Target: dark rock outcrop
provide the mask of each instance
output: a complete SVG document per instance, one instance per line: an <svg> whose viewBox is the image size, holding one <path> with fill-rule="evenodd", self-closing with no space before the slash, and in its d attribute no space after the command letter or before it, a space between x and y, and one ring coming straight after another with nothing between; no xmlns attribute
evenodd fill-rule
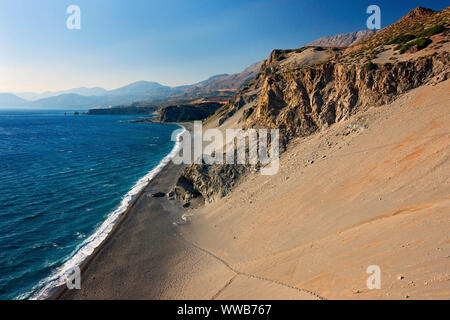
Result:
<svg viewBox="0 0 450 320"><path fill-rule="evenodd" d="M146 115L154 113L158 110L158 106L149 106L129 105L124 106L120 106L108 108L91 109L86 113L89 115L142 115Z"/></svg>
<svg viewBox="0 0 450 320"><path fill-rule="evenodd" d="M185 203L194 198L201 197L208 203L216 201L229 194L234 186L238 183L239 179L247 173L249 169L249 166L241 165L206 165L192 165L186 168L182 173L174 188L175 198Z"/></svg>
<svg viewBox="0 0 450 320"><path fill-rule="evenodd" d="M204 103L187 105L169 106L161 108L160 113L158 120L162 122L178 122L198 120L203 120L212 114L223 105L219 103L209 102Z"/></svg>

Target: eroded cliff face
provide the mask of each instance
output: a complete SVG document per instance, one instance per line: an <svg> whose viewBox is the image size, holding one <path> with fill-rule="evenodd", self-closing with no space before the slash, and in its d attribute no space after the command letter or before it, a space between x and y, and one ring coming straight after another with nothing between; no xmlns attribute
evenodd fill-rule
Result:
<svg viewBox="0 0 450 320"><path fill-rule="evenodd" d="M447 23L449 12L448 8L436 13L424 11L418 8L395 24L369 37L364 43L376 43L365 51L363 46L357 44L358 54L354 54L352 47L344 50L337 48L305 47L292 50L274 50L269 57L262 65L259 74L251 81L209 120L214 121L220 126L245 128L272 128L280 130L280 147L282 152L291 138L302 136L307 136L317 131L325 129L334 123L344 120L370 107L379 107L391 102L400 95L410 90L426 84L435 84L450 78L448 41L448 29L431 41L430 48L418 54L400 56L392 44L388 46L387 42L400 34L410 32L418 32L414 17L420 15L422 24L418 30L435 23ZM203 165L192 165L184 171L177 187L202 195L206 202L216 201L231 191L241 178L251 171L249 166L218 165L210 167ZM378 54L390 56L382 63L373 63Z"/></svg>
<svg viewBox="0 0 450 320"><path fill-rule="evenodd" d="M245 121L245 127L263 127L280 129L285 142L295 136L305 136L339 121L346 119L360 110L373 106L380 106L392 101L398 95L432 81L443 81L449 77L449 52L443 52L415 60L377 65L347 65L329 62L285 73L270 72L259 83L262 88L257 98L256 107ZM268 70L273 69L268 62Z"/></svg>
<svg viewBox="0 0 450 320"><path fill-rule="evenodd" d="M282 150L289 140L298 136L307 136L319 130L325 129L334 123L346 119L364 109L383 105L392 101L399 95L427 83L439 82L448 79L450 74L449 66L450 54L443 52L414 60L373 66L372 69L365 65L347 65L330 62L306 67L290 72L278 73L271 63L275 56L268 59L260 72L265 75L253 81L247 90L256 90L257 94L249 94L244 91L235 96L228 107L228 113L223 116L222 123L239 110L250 104L253 105L241 120L243 128L276 128L280 130L280 142ZM250 171L250 166L236 165L191 165L184 171L176 187L178 198L187 203L193 197L202 195L206 203L214 202L231 192L232 188Z"/></svg>
<svg viewBox="0 0 450 320"><path fill-rule="evenodd" d="M233 188L246 173L251 169L250 166L242 165L209 165L204 164L200 165L191 165L183 171L174 188L174 196L184 204L190 203L193 198L202 197L206 203L210 203L216 201L229 194Z"/></svg>

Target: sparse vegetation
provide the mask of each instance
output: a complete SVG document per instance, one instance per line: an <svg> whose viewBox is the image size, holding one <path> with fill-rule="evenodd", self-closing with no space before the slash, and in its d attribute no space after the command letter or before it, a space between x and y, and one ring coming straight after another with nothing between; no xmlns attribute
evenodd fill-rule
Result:
<svg viewBox="0 0 450 320"><path fill-rule="evenodd" d="M276 58L276 61L281 61L286 59L286 57L284 56L280 56Z"/></svg>
<svg viewBox="0 0 450 320"><path fill-rule="evenodd" d="M417 35L420 37L428 37L441 33L446 30L445 26L443 24L439 24L429 28L428 28L424 30Z"/></svg>
<svg viewBox="0 0 450 320"><path fill-rule="evenodd" d="M254 111L254 108L252 107L244 111L244 119L247 120L251 115Z"/></svg>
<svg viewBox="0 0 450 320"><path fill-rule="evenodd" d="M326 50L322 47L315 47L314 50L317 51L321 51Z"/></svg>
<svg viewBox="0 0 450 320"><path fill-rule="evenodd" d="M366 70L370 71L371 70L375 70L377 67L377 65L371 61L370 61L366 63L365 66Z"/></svg>
<svg viewBox="0 0 450 320"><path fill-rule="evenodd" d="M396 37L387 43L387 45L397 44L401 44L406 43L416 38L417 37L411 34L404 34Z"/></svg>
<svg viewBox="0 0 450 320"><path fill-rule="evenodd" d="M401 55L402 54L405 53L408 49L416 45L417 45L417 51L419 51L423 49L428 46L431 42L431 40L427 38L420 38L416 40L409 42L403 46L400 50Z"/></svg>
<svg viewBox="0 0 450 320"><path fill-rule="evenodd" d="M229 107L229 105L225 105L225 106L218 110L217 115L220 116L224 114L228 111Z"/></svg>
<svg viewBox="0 0 450 320"><path fill-rule="evenodd" d="M376 58L377 54L377 52L372 50L372 52L371 50L368 54L368 59L371 60Z"/></svg>

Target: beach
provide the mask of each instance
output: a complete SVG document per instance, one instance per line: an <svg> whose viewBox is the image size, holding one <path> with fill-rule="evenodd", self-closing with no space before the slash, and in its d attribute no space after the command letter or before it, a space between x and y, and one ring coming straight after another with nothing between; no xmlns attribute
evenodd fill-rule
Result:
<svg viewBox="0 0 450 320"><path fill-rule="evenodd" d="M155 192L168 192L174 183L181 168L170 163L154 178L125 213L104 242L81 266L82 274L82 289L74 291L66 290L64 285L52 298L67 299L118 299L127 297L129 299L154 299L159 297L166 281L165 267L169 262L166 257L176 254L184 249L183 243L177 239L175 226L171 223L178 219L182 211L178 205L164 197L160 198L152 197Z"/></svg>
<svg viewBox="0 0 450 320"><path fill-rule="evenodd" d="M130 295L130 299L149 298L156 297L161 293L155 288L161 288L160 281L164 281L163 270L166 263L166 257L183 249L182 242L176 240L176 229L173 223L181 218L184 209L176 202L165 197L153 197L153 194L160 192L168 193L175 183L184 165L177 166L170 161L148 183L139 193L116 223L106 238L80 266L83 285L81 291L71 291L64 285L57 289L49 299L78 299L82 298L115 299ZM125 293L120 290L126 282L146 284L138 290L132 290L136 294ZM186 130L191 130L191 125L187 123L182 125ZM113 263L107 260L111 258L117 262ZM153 285L147 286L149 280ZM125 241L120 240L123 234ZM148 279L142 283L142 278ZM141 259L135 258L142 255ZM157 267L154 261L158 261ZM151 275L150 279L146 278Z"/></svg>
<svg viewBox="0 0 450 320"><path fill-rule="evenodd" d="M156 192L168 192L174 184L181 169L170 162L150 183L110 234L105 242L82 266L80 290L61 290L52 298L65 299L420 299L448 297L448 239L448 162L444 161L449 149L447 118L443 119L449 84L448 80L438 85L415 89L390 105L370 109L354 119L342 122L321 133L292 141L281 157L280 172L273 176L249 175L228 195L216 202L194 209L184 209L175 201L150 196ZM382 271L381 290L371 290L366 287L367 268L372 265L378 265ZM191 224L174 225L186 211L192 215ZM418 157L418 149L424 158Z"/></svg>
<svg viewBox="0 0 450 320"><path fill-rule="evenodd" d="M49 300L124 299L214 299L219 297L232 281L239 286L243 286L246 290L239 288L232 292L241 293L240 298L269 299L318 299L322 298L313 293L279 282L241 272L230 265L226 261L192 242L184 236L191 230L189 225L178 224L183 214L189 213L192 209L183 208L180 203L165 197L153 197L158 192L168 193L173 187L185 165L174 165L171 161L154 177L122 216L105 240L81 266L81 290L68 290L66 286L62 286L51 296ZM183 124L187 130L191 130L190 124Z"/></svg>

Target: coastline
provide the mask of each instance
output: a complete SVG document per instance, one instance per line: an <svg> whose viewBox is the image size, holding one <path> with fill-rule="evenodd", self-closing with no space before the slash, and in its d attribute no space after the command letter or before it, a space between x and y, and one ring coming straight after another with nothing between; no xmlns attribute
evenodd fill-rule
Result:
<svg viewBox="0 0 450 320"><path fill-rule="evenodd" d="M49 299L53 300L173 300L255 299L259 300L272 299L323 299L319 295L291 284L241 270L239 266L230 263L228 254L218 254L202 242L208 242L209 236L195 239L195 236L206 232L219 232L214 224L198 229L197 223L187 223L183 216L199 209L183 208L179 202L165 197L152 197L157 192L167 193L172 189L185 165L176 165L170 162L145 188L125 212L104 241L81 265L81 290L69 290L64 283ZM232 248L228 242L222 249ZM231 229L224 228L230 234Z"/></svg>
<svg viewBox="0 0 450 320"><path fill-rule="evenodd" d="M273 176L251 175L235 188L233 192L217 202L190 211L192 224L173 225L186 210L166 198L152 198L152 193L171 189L180 169L171 163L153 180L96 253L82 267L81 290L61 290L53 299L95 300L144 299L223 300L316 299L445 299L448 295L447 257L443 240L447 234L449 198L446 188L430 188L425 191L419 187L397 189L402 186L436 183L445 187L450 167L442 165L449 147L446 104L450 79L440 84L415 89L390 104L362 112L359 118L351 118L306 138L300 137L294 140L280 158L282 165L278 174ZM383 287L377 291L367 288L367 267L374 264L383 267ZM426 155L414 162L411 156L420 148ZM375 167L378 180L367 182ZM435 174L421 175L423 170L435 170ZM417 132L422 132L422 138L411 141ZM362 125L360 130L350 130L355 123ZM432 265L433 273L423 267ZM405 279L416 284L411 287ZM418 98L433 97L425 101ZM436 125L437 118L443 125ZM365 201L353 201L356 197ZM348 170L357 166L357 171Z"/></svg>
<svg viewBox="0 0 450 320"><path fill-rule="evenodd" d="M88 267L98 254L101 254L103 247L107 244L130 214L132 214L138 202L148 200L142 198L145 194L149 200L158 198L152 198L151 195L156 192L151 190L159 186L169 188L166 192L172 187L175 181L171 184L164 183L166 177L177 178L184 166L175 166L171 161L175 153L179 151L179 139L180 133L177 137L177 141L170 153L162 159L160 163L142 178L138 181L140 181L150 175L151 176L147 181L147 182L138 192L128 204L125 210L120 213L118 217L113 223L111 228L106 235L87 257L83 260L79 266L82 274L86 271ZM30 299L41 299L54 300L62 298L68 290L65 284L57 286L55 288L47 288L47 295L45 295L46 286L40 290ZM178 125L184 130L191 130L191 125L188 123L171 123ZM61 274L58 274L58 278L50 282L49 285L61 278ZM179 211L174 208L174 212ZM44 295L42 296L34 297L37 295ZM138 185L138 182L132 190ZM182 208L177 208L182 211ZM168 200L164 197L163 199Z"/></svg>

